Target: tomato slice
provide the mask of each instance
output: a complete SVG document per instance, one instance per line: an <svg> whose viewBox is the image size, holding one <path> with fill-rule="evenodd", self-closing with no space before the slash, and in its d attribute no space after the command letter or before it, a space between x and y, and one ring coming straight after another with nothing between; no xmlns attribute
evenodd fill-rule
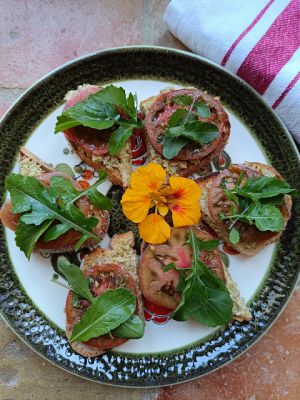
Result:
<svg viewBox="0 0 300 400"><path fill-rule="evenodd" d="M116 264L104 264L100 265L96 265L84 271L84 274L89 277L91 282L90 287L93 294L96 298L108 290L117 288L122 286L132 291L137 297L138 291L134 279L129 273L120 266ZM80 321L89 305L90 305L88 301L83 299L79 301L78 306L73 306L74 294L70 291L69 291L66 302L66 312L67 326L66 330L69 337L70 336L74 325ZM105 351L118 346L128 341L128 339L115 337L111 335L107 334L89 340L83 344L87 345L94 349L99 349ZM138 304L135 312L138 313Z"/></svg>
<svg viewBox="0 0 300 400"><path fill-rule="evenodd" d="M244 180L251 177L263 176L260 172L244 165L234 164L228 169L222 171L217 175L212 178L207 186L207 206L210 218L213 224L221 230L225 232L229 232L230 221L220 220L219 216L220 212L226 214L230 213L230 202L227 198L223 190L224 185L227 189L231 189L242 172L245 176ZM250 225L245 222L238 221L235 225L240 234L240 242L250 243L254 247L262 241L267 240L278 234L277 232L272 232L268 231L264 232L258 230L254 225Z"/></svg>
<svg viewBox="0 0 300 400"><path fill-rule="evenodd" d="M205 104L209 106L211 113L209 117L197 117L200 121L212 123L216 125L220 133L218 137L211 142L200 147L197 143L192 143L184 147L174 159L185 161L202 159L220 147L219 152L221 152L225 145L229 136L230 130L230 125L228 116L218 99L212 97L203 91L195 89L181 89L163 93L150 107L146 112L145 121L145 127L150 141L155 150L161 155L163 154L162 140L169 120L173 114L178 109L189 109L189 106L174 104L173 98L183 95L187 95L196 100L202 100Z"/></svg>
<svg viewBox="0 0 300 400"><path fill-rule="evenodd" d="M159 245L149 245L144 251L142 255L139 271L139 280L142 293L145 298L160 306L173 310L177 307L181 299L181 295L177 289L179 281L179 273L175 270L163 271L164 266L172 262L179 268L190 268L192 259L192 250L190 246L185 244L190 228L184 227L182 228L172 228L171 232L171 236L169 240L163 244ZM201 251L201 260L218 276L223 280L225 280L223 265L221 258L220 252L218 249L211 252L205 251ZM203 240L209 240L214 239L204 227L194 228L195 234Z"/></svg>

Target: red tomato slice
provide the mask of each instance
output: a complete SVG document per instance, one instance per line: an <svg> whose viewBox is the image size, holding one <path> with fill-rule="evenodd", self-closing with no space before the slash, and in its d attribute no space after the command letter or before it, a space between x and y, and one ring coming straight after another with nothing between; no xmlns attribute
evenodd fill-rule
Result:
<svg viewBox="0 0 300 400"><path fill-rule="evenodd" d="M184 245L188 237L189 228L184 227L182 228L172 228L170 240L160 245L149 245L142 255L139 271L139 278L141 290L144 297L150 301L160 306L173 310L177 307L181 299L181 295L177 289L179 281L179 273L173 269L163 273L163 267L172 262L179 268L190 268L192 259L192 248L188 245ZM219 249L211 252L201 251L201 260L218 276L222 279L225 279L222 260ZM205 230L199 227L199 229L194 228L194 231L198 237L204 240L210 240L214 238Z"/></svg>
<svg viewBox="0 0 300 400"><path fill-rule="evenodd" d="M94 266L84 271L84 274L89 277L92 282L91 285L91 291L96 298L109 289L114 289L122 286L132 291L137 296L138 293L134 279L130 274L117 264L103 264ZM71 334L74 324L78 323L81 319L89 305L89 302L85 300L80 300L77 308L73 306L74 294L70 291L67 297L66 304L67 331L69 336ZM124 338L113 337L108 334L99 337L91 339L83 344L91 347L105 351L118 346L128 341L128 339ZM138 313L138 304L137 306L136 313Z"/></svg>

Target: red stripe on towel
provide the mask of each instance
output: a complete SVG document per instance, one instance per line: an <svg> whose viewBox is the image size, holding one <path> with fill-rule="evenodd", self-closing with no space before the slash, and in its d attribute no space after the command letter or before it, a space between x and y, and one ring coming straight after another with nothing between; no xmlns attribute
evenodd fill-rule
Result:
<svg viewBox="0 0 300 400"><path fill-rule="evenodd" d="M296 84L300 77L300 72L298 72L298 73L289 84L277 99L273 104L272 107L274 110L279 105L290 91L294 86Z"/></svg>
<svg viewBox="0 0 300 400"><path fill-rule="evenodd" d="M264 35L258 42L244 60L237 72L238 76L245 80L262 95L281 69L289 60L300 45L300 31L299 27L300 15L300 0L292 0L276 19Z"/></svg>
<svg viewBox="0 0 300 400"><path fill-rule="evenodd" d="M239 43L246 35L257 23L265 13L271 5L275 0L270 0L267 4L260 12L252 22L240 35L234 42L229 49L225 55L221 63L222 66L225 66L226 63L234 50Z"/></svg>

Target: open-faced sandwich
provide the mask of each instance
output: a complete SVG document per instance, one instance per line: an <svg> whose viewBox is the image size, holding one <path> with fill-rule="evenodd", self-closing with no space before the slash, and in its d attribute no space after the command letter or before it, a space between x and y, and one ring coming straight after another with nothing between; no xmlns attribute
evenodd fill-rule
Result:
<svg viewBox="0 0 300 400"><path fill-rule="evenodd" d="M106 175L99 175L97 182L86 190L82 190L79 184L68 175L58 172L24 148L20 152L19 163L20 169L19 174L10 174L6 179L6 189L10 192L11 198L4 203L0 211L0 217L4 225L16 232L16 243L29 259L32 250L47 250L51 252L66 252L81 248L94 245L100 241L106 233L109 225L109 212L107 211L111 206L110 200L97 191L97 186L106 179Z"/></svg>
<svg viewBox="0 0 300 400"><path fill-rule="evenodd" d="M66 302L66 317L67 321L66 334L74 351L86 357L94 357L122 344L131 339L138 339L144 335L144 324L143 309L137 277L137 257L133 248L134 244L134 237L132 231L127 233L115 235L111 241L109 249L98 248L85 257L81 271L78 267L70 263L64 258L59 259L59 267L71 286Z"/></svg>
<svg viewBox="0 0 300 400"><path fill-rule="evenodd" d="M124 89L111 85L104 88L96 85L90 85L86 84L80 86L75 90L69 91L65 97L66 102L63 113L58 117L58 121L56 125L56 132L63 131L65 136L72 147L79 157L96 170L104 170L108 175L109 179L112 183L127 187L129 182L132 166L131 137L133 129L141 127L137 115L136 102L134 96L130 93L127 98Z"/></svg>
<svg viewBox="0 0 300 400"><path fill-rule="evenodd" d="M233 164L228 168L198 181L202 194L200 200L203 220L215 231L219 238L243 255L252 256L269 244L278 240L282 233L291 215L292 200L290 195L295 192L276 170L270 166L255 162L246 162L242 164Z"/></svg>
<svg viewBox="0 0 300 400"><path fill-rule="evenodd" d="M221 325L232 318L241 321L246 321L251 318L251 314L223 262L220 250L218 248L219 242L210 234L205 226L201 225L190 228L186 227L178 228L172 228L170 238L164 243L156 245L148 245L142 253L139 275L141 291L145 298L158 305L168 308L174 312L173 317L178 320L185 320L191 317L201 323L211 326ZM218 292L219 298L213 295ZM223 302L221 307L218 301Z"/></svg>
<svg viewBox="0 0 300 400"><path fill-rule="evenodd" d="M162 91L158 96L153 96L141 102L141 110L144 115L144 124L148 142L149 161L161 164L170 175L178 175L187 177L199 171L223 150L228 140L230 132L230 125L228 116L220 102L219 98L211 96L199 89L191 88L178 90L172 89Z"/></svg>

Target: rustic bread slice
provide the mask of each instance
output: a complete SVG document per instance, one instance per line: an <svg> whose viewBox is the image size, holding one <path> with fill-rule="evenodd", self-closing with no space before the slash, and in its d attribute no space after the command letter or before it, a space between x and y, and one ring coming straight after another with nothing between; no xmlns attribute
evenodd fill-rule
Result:
<svg viewBox="0 0 300 400"><path fill-rule="evenodd" d="M212 187L213 181L218 177L219 173L214 173L209 176L198 180L197 182L201 190L200 204L201 206L203 220L214 230L220 239L221 239L231 247L236 250L242 255L247 256L253 256L256 254L268 245L277 241L282 234L291 215L291 209L292 203L291 196L285 194L284 203L281 210L284 220L284 227L282 231L278 232L273 232L269 235L259 237L260 231L256 230L257 234L254 241L249 238L241 239L239 243L234 244L229 241L229 233L228 229L224 229L224 224L222 221L219 223L215 222L211 217L208 205L208 194ZM280 179L283 179L281 175L271 166L256 162L246 162L242 164L243 168L257 172L261 175L266 176L275 176ZM228 170L234 169L236 165L232 165ZM253 226L251 229L255 229Z"/></svg>
<svg viewBox="0 0 300 400"><path fill-rule="evenodd" d="M130 177L132 170L132 160L131 143L130 138L117 155L111 156L108 152L100 154L96 151L92 152L92 148L84 147L82 144L86 136L83 137L79 140L74 139L71 132L77 127L65 131L65 136L70 145L79 157L81 159L93 168L97 170L104 170L108 175L108 179L114 184L119 185L125 188L129 185ZM102 90L102 87L95 85L84 84L79 86L76 90L69 91L65 96L66 104L65 109L74 106L75 104L84 100L90 95ZM94 131L88 128L90 132ZM102 135L100 131L98 135Z"/></svg>
<svg viewBox="0 0 300 400"><path fill-rule="evenodd" d="M74 183L78 190L82 188L68 176L62 173L55 171L55 169L44 161L39 158L27 149L22 147L19 154L18 161L20 174L26 176L30 176L38 178L43 184L48 185L52 175L57 175L62 176L68 179ZM87 198L83 197L77 201L81 209L86 215L98 218L99 222L97 226L93 230L95 234L99 236L99 240L104 237L109 227L110 217L108 211L98 209L90 203ZM48 251L52 253L69 252L73 251L78 240L78 238L71 239L74 235L69 231L53 241L46 242L38 241L34 250L35 251ZM6 201L3 205L0 211L0 217L5 225L9 228L15 231L20 216L12 213L12 205L10 201ZM80 248L94 246L96 243L93 239L88 239ZM60 242L62 242L62 237L64 245L59 246ZM67 241L69 237L71 241Z"/></svg>

